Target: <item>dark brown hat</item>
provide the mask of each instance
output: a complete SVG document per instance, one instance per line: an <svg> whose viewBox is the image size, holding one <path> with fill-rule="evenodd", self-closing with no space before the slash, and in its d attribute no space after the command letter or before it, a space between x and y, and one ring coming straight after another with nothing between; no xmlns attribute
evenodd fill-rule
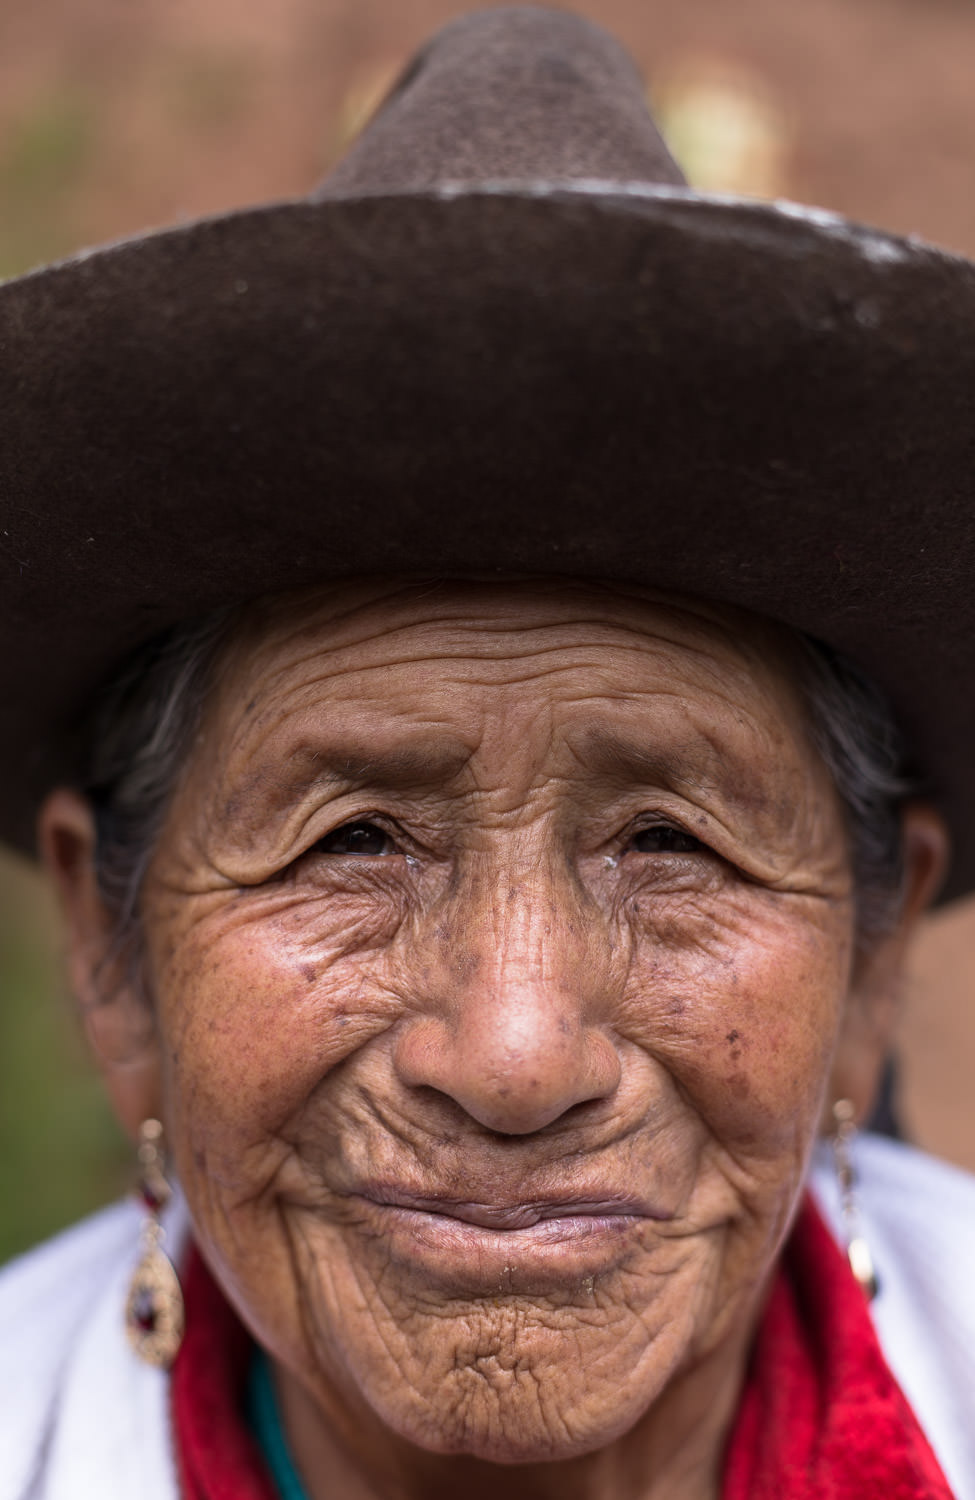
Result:
<svg viewBox="0 0 975 1500"><path fill-rule="evenodd" d="M28 849L38 799L55 778L70 775L68 729L122 656L160 627L231 601L355 573L579 575L639 582L734 602L821 636L855 657L888 688L943 799L958 846L950 893L975 885L975 789L966 748L975 742L973 573L975 569L975 268L967 261L809 209L696 194L686 187L645 110L641 80L627 56L599 30L562 12L522 8L465 16L422 51L346 160L311 198L209 219L86 254L0 287L0 609L3 615L0 832Z"/></svg>

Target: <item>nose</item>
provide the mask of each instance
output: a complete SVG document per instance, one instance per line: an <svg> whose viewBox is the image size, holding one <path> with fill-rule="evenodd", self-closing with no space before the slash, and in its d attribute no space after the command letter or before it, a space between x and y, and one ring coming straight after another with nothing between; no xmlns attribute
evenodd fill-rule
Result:
<svg viewBox="0 0 975 1500"><path fill-rule="evenodd" d="M620 1082L620 1057L605 1028L610 947L601 914L588 910L570 878L536 870L514 879L484 874L453 901L448 919L437 921L436 960L426 969L423 1002L400 1035L394 1059L398 1077L408 1088L431 1087L449 1098L482 1126L497 1133L524 1135L544 1129L575 1106L611 1097Z"/></svg>

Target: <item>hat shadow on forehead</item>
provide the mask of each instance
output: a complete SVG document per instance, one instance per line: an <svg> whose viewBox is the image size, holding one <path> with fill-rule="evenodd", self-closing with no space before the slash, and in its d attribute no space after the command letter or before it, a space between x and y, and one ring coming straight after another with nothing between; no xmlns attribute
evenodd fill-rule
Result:
<svg viewBox="0 0 975 1500"><path fill-rule="evenodd" d="M446 184L485 185L495 182L597 180L680 186L687 185L647 110L643 79L628 53L608 34L577 15L534 7L518 7L475 13L450 23L411 61L359 139L313 196L319 199L375 192L431 190Z"/></svg>

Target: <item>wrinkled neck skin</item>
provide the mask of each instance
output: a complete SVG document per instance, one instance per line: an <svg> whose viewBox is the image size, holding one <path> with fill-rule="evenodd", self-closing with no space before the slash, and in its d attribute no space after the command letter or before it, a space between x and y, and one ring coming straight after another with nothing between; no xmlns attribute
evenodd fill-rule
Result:
<svg viewBox="0 0 975 1500"><path fill-rule="evenodd" d="M450 1495L569 1500L713 1500L763 1297L802 1190L809 1154L854 1000L852 891L842 812L812 743L787 644L771 627L725 610L626 589L561 583L412 585L379 582L254 607L229 650L149 873L144 905L148 979L159 1031L158 1085L167 1131L202 1251L226 1293L271 1358L289 1442L312 1500L423 1500Z"/></svg>

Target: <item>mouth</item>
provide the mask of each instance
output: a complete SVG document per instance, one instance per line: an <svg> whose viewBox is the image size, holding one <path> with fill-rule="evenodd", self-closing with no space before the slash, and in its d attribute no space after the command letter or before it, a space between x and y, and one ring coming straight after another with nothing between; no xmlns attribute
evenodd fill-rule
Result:
<svg viewBox="0 0 975 1500"><path fill-rule="evenodd" d="M408 1272L455 1294L481 1296L501 1291L530 1295L591 1283L593 1278L619 1266L643 1240L654 1221L664 1221L671 1216L632 1196L613 1193L552 1198L539 1201L496 1203L420 1194L383 1184L370 1186L356 1194L362 1211L362 1227L381 1240L384 1253Z"/></svg>
<svg viewBox="0 0 975 1500"><path fill-rule="evenodd" d="M360 1195L380 1207L453 1220L458 1223L501 1233L520 1233L542 1225L591 1220L645 1218L661 1220L671 1217L653 1205L629 1195L610 1193L582 1197L574 1195L536 1201L521 1201L501 1204L472 1200L461 1200L439 1195L422 1195L392 1186L383 1185L361 1189Z"/></svg>

